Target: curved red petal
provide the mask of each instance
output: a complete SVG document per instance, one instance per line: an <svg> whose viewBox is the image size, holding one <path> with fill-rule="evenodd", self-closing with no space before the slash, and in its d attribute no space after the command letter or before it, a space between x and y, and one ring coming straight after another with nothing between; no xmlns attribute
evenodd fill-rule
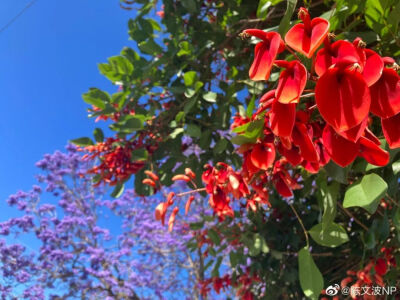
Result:
<svg viewBox="0 0 400 300"><path fill-rule="evenodd" d="M390 118L380 120L382 125L382 130L387 141L391 149L398 148L400 148L400 113Z"/></svg>
<svg viewBox="0 0 400 300"><path fill-rule="evenodd" d="M277 191L281 196L285 197L289 197L293 196L292 190L290 188L286 182L278 175L274 176L274 184Z"/></svg>
<svg viewBox="0 0 400 300"><path fill-rule="evenodd" d="M264 41L268 41L268 33L262 30L258 29L247 29L243 31L243 32L247 34L258 38Z"/></svg>
<svg viewBox="0 0 400 300"><path fill-rule="evenodd" d="M327 20L320 18L314 18L311 22L311 30L306 31L304 24L300 23L293 26L287 33L285 37L285 41L290 47L303 54L307 57L311 58L316 50L321 45L329 30L329 23Z"/></svg>
<svg viewBox="0 0 400 300"><path fill-rule="evenodd" d="M252 80L268 80L272 66L280 48L281 42L281 38L279 34L274 32L265 33L265 40L257 44L255 48L255 55L254 60L251 67L249 71L249 75Z"/></svg>
<svg viewBox="0 0 400 300"><path fill-rule="evenodd" d="M384 166L388 164L390 157L389 153L381 148L376 144L372 141L368 139L365 137L361 137L359 141L360 147L359 152L360 150L359 155L369 162L371 164L378 166Z"/></svg>
<svg viewBox="0 0 400 300"><path fill-rule="evenodd" d="M355 70L332 68L325 72L323 76L317 81L315 92L316 104L322 116L335 130L340 132L348 130L360 124L366 117L369 111L371 100L368 87L360 73Z"/></svg>
<svg viewBox="0 0 400 300"><path fill-rule="evenodd" d="M288 103L298 103L301 95L306 85L307 81L307 71L304 65L297 61L293 61L285 70L281 72L277 89L276 90L276 97L279 102L287 104Z"/></svg>
<svg viewBox="0 0 400 300"><path fill-rule="evenodd" d="M365 49L366 59L365 65L364 65L362 74L368 86L370 86L377 82L379 78L380 78L384 67L384 63L382 58L374 51L369 49Z"/></svg>
<svg viewBox="0 0 400 300"><path fill-rule="evenodd" d="M272 166L275 159L275 155L276 155L274 144L270 143L265 143L267 144L256 144L253 149L250 156L252 164L256 167L260 169L266 170Z"/></svg>
<svg viewBox="0 0 400 300"><path fill-rule="evenodd" d="M382 73L381 77L375 84L370 87L371 97L371 107L370 109L372 113L383 118L388 118L393 116L400 112L400 77L395 70L391 69L385 68Z"/></svg>
<svg viewBox="0 0 400 300"><path fill-rule="evenodd" d="M367 126L368 122L368 117L366 117L360 124L346 131L340 132L336 132L340 135L346 139L352 142L357 142L358 140L364 132Z"/></svg>
<svg viewBox="0 0 400 300"><path fill-rule="evenodd" d="M275 100L271 107L270 118L270 127L273 133L278 136L282 136L286 137L291 136L293 128L295 122L296 110L296 104L283 104Z"/></svg>
<svg viewBox="0 0 400 300"><path fill-rule="evenodd" d="M302 157L306 160L310 161L311 162L317 162L319 161L319 157L311 138L305 125L301 123L296 123L295 127L294 127L292 136L293 142L296 145L300 148L300 152Z"/></svg>
<svg viewBox="0 0 400 300"><path fill-rule="evenodd" d="M324 147L334 162L343 167L349 165L357 156L359 148L358 144L347 140L336 133L334 129L330 126L326 125L324 129L322 138Z"/></svg>

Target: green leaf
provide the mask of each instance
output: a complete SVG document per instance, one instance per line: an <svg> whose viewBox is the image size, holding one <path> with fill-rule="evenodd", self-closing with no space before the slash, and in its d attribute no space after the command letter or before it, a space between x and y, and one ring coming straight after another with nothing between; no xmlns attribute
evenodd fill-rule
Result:
<svg viewBox="0 0 400 300"><path fill-rule="evenodd" d="M298 255L299 271L299 275L300 285L303 291L306 296L312 299L318 299L321 292L324 287L324 281L321 272L320 272L307 248L304 248L299 251Z"/></svg>
<svg viewBox="0 0 400 300"><path fill-rule="evenodd" d="M184 129L182 128L176 128L170 135L171 138L174 139L180 134L184 132Z"/></svg>
<svg viewBox="0 0 400 300"><path fill-rule="evenodd" d="M189 226L191 230L197 230L202 229L204 225L204 221L202 222L200 222L190 223Z"/></svg>
<svg viewBox="0 0 400 300"><path fill-rule="evenodd" d="M380 202L380 200L386 192L388 187L386 183L379 175L373 173L364 176L361 180L352 185L347 189L343 203L343 205L345 208L357 206L366 209L369 213L373 214L376 210Z"/></svg>
<svg viewBox="0 0 400 300"><path fill-rule="evenodd" d="M256 11L257 18L264 19L265 19L267 15L268 9L271 5L272 4L271 1L267 0L260 0L258 5L257 12Z"/></svg>
<svg viewBox="0 0 400 300"><path fill-rule="evenodd" d="M325 229L327 225L333 222L336 216L337 202L337 198L339 194L339 190L340 186L337 182L333 182L331 185L327 186L325 181L325 186L321 188L321 191L323 199L322 199L324 211L322 218L322 228Z"/></svg>
<svg viewBox="0 0 400 300"><path fill-rule="evenodd" d="M287 0L287 6L285 14L281 21L279 25L278 31L281 35L282 37L285 36L285 35L288 30L290 25L290 21L293 14L295 10L297 2L297 0Z"/></svg>
<svg viewBox="0 0 400 300"><path fill-rule="evenodd" d="M194 0L181 0L181 2L184 8L185 8L189 11L188 12L192 13L196 13L197 12L197 8L196 1Z"/></svg>
<svg viewBox="0 0 400 300"><path fill-rule="evenodd" d="M191 71L187 72L183 75L185 86L192 86L195 82L197 75L195 71Z"/></svg>
<svg viewBox="0 0 400 300"><path fill-rule="evenodd" d="M152 39L148 39L147 41L140 42L138 45L139 49L144 53L154 55L158 54L162 52L162 48Z"/></svg>
<svg viewBox="0 0 400 300"><path fill-rule="evenodd" d="M117 131L123 133L131 133L139 130L143 128L143 118L139 117L139 115L133 116L128 114L125 118L117 123L110 125L110 128L115 131Z"/></svg>
<svg viewBox="0 0 400 300"><path fill-rule="evenodd" d="M131 158L132 161L144 161L148 159L148 153L146 149L136 149L131 152L132 155Z"/></svg>
<svg viewBox="0 0 400 300"><path fill-rule="evenodd" d="M232 268L235 268L237 266L238 262L238 257L236 253L232 251L229 253L230 263Z"/></svg>
<svg viewBox="0 0 400 300"><path fill-rule="evenodd" d="M323 224L321 223L312 227L309 232L314 241L323 246L332 247L336 247L348 241L348 235L343 227L335 223L331 223L325 226L323 230Z"/></svg>
<svg viewBox="0 0 400 300"><path fill-rule="evenodd" d="M105 108L106 104L106 103L110 102L110 97L107 93L96 88L90 88L88 92L82 95L83 100L87 103L93 105L98 108L103 109Z"/></svg>
<svg viewBox="0 0 400 300"><path fill-rule="evenodd" d="M211 273L211 276L214 277L219 277L219 269L223 259L223 257L219 256L221 257L218 257L217 261Z"/></svg>
<svg viewBox="0 0 400 300"><path fill-rule="evenodd" d="M253 117L252 116L255 105L256 97L257 96L253 95L250 101L246 110L246 116L249 118Z"/></svg>
<svg viewBox="0 0 400 300"><path fill-rule="evenodd" d="M87 146L94 145L93 141L90 138L86 137L81 137L83 138L73 139L75 140L70 140L70 142L78 146L84 147Z"/></svg>
<svg viewBox="0 0 400 300"><path fill-rule="evenodd" d="M344 168L339 166L336 164L331 160L324 168L326 171L328 176L341 183L347 184L347 175L349 170L349 166Z"/></svg>
<svg viewBox="0 0 400 300"><path fill-rule="evenodd" d="M190 55L191 53L191 48L188 42L187 41L183 41L179 43L180 50L179 51L177 54L178 57L185 55Z"/></svg>
<svg viewBox="0 0 400 300"><path fill-rule="evenodd" d="M104 134L102 130L99 128L95 128L93 135L94 135L96 142L103 142L104 138Z"/></svg>
<svg viewBox="0 0 400 300"><path fill-rule="evenodd" d="M214 154L219 154L223 152L226 148L228 144L228 140L224 138L223 138L219 140L218 141L213 149Z"/></svg>
<svg viewBox="0 0 400 300"><path fill-rule="evenodd" d="M189 136L198 138L201 137L201 131L200 127L192 123L190 124L188 124L187 127L186 131Z"/></svg>
<svg viewBox="0 0 400 300"><path fill-rule="evenodd" d="M118 183L115 187L112 193L111 194L112 197L115 198L119 198L122 194L124 190L124 183Z"/></svg>
<svg viewBox="0 0 400 300"><path fill-rule="evenodd" d="M204 94L203 95L203 99L207 101L208 102L215 103L217 98L217 94L213 92L209 91L211 92L208 92Z"/></svg>
<svg viewBox="0 0 400 300"><path fill-rule="evenodd" d="M221 241L219 236L217 232L215 230L211 229L209 229L207 233L207 234L210 238L213 243L218 246L219 245Z"/></svg>

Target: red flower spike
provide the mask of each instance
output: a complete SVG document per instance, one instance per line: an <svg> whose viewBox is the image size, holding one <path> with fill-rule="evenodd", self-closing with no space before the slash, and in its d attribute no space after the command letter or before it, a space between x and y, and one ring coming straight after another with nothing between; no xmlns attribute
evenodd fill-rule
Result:
<svg viewBox="0 0 400 300"><path fill-rule="evenodd" d="M301 95L306 85L307 81L307 70L303 64L296 60L291 62L283 61L277 61L274 63L278 66L286 69L281 72L279 79L278 86L275 95L277 100L281 103L285 104L294 103L298 103Z"/></svg>
<svg viewBox="0 0 400 300"><path fill-rule="evenodd" d="M277 101L275 101L272 105L270 113L270 127L273 133L277 136L283 137L287 137L291 136L294 124L295 124L296 110L296 103L287 104L283 104Z"/></svg>
<svg viewBox="0 0 400 300"><path fill-rule="evenodd" d="M194 180L196 178L196 174L189 168L185 168L185 174L189 177Z"/></svg>
<svg viewBox="0 0 400 300"><path fill-rule="evenodd" d="M157 181L159 180L159 177L155 174L152 172L148 170L145 170L144 173L152 179L152 180Z"/></svg>
<svg viewBox="0 0 400 300"><path fill-rule="evenodd" d="M346 131L340 132L336 132L340 135L346 139L354 143L358 141L361 136L364 132L367 127L368 123L368 117L366 117L364 121L363 121L358 125Z"/></svg>
<svg viewBox="0 0 400 300"><path fill-rule="evenodd" d="M262 40L256 45L255 50L254 60L250 69L249 72L250 79L257 81L260 80L268 80L274 62L277 55L285 49L282 46L283 42L279 34L275 32L265 32L261 30L257 29L249 29L244 31L244 34L254 36Z"/></svg>
<svg viewBox="0 0 400 300"><path fill-rule="evenodd" d="M151 179L145 178L147 179L143 179L142 182L142 184L144 184L155 188L156 187L156 183Z"/></svg>
<svg viewBox="0 0 400 300"><path fill-rule="evenodd" d="M391 149L400 148L400 113L392 117L384 119L381 119L382 130L387 141Z"/></svg>
<svg viewBox="0 0 400 300"><path fill-rule="evenodd" d="M367 116L369 111L371 100L369 90L367 85L361 74L355 70L345 69L340 69L335 67L326 71L322 77L317 82L315 92L316 103L321 115L336 131L341 132L351 129L361 123Z"/></svg>
<svg viewBox="0 0 400 300"><path fill-rule="evenodd" d="M316 56L315 63L315 71L318 76L322 76L330 67L340 61L345 61L351 64L357 63L361 65L362 63L358 53L356 49L352 43L342 40L340 40L330 44L328 40L325 44L325 47L318 51Z"/></svg>
<svg viewBox="0 0 400 300"><path fill-rule="evenodd" d="M370 87L371 97L371 105L370 109L372 113L382 118L388 118L393 116L400 112L400 77L394 69L385 68L382 73L381 77L379 79L375 84Z"/></svg>
<svg viewBox="0 0 400 300"><path fill-rule="evenodd" d="M363 137L360 138L359 143L359 155L365 159L365 160L371 164L378 166L384 166L388 164L390 157L389 153L381 148L377 144L363 136Z"/></svg>
<svg viewBox="0 0 400 300"><path fill-rule="evenodd" d="M370 86L377 82L379 78L380 78L384 67L384 63L382 58L374 51L369 49L365 49L366 60L364 65L362 74L368 86Z"/></svg>
<svg viewBox="0 0 400 300"><path fill-rule="evenodd" d="M311 58L316 50L320 46L327 35L329 30L329 22L326 20L318 17L311 20L309 13L306 8L300 8L298 13L299 17L303 22L295 25L288 31L285 37L285 41L290 47L299 52L305 55L306 57Z"/></svg>
<svg viewBox="0 0 400 300"><path fill-rule="evenodd" d="M293 130L292 139L293 139L293 143L299 147L301 156L306 160L310 161L311 162L317 162L319 161L319 157L317 152L312 141L312 134L310 134L306 126L302 123L296 122L296 124ZM312 128L309 129L312 130Z"/></svg>
<svg viewBox="0 0 400 300"><path fill-rule="evenodd" d="M275 159L276 153L275 149L274 144L270 143L262 144L260 143L255 145L252 151L250 156L252 164L256 167L263 170L266 170L272 167L273 163Z"/></svg>
<svg viewBox="0 0 400 300"><path fill-rule="evenodd" d="M323 140L323 145L333 161L339 165L344 167L350 164L357 156L359 148L358 144L353 142L349 141L336 133L332 127L328 125L324 129L322 138Z"/></svg>
<svg viewBox="0 0 400 300"><path fill-rule="evenodd" d="M173 199L175 195L175 194L174 192L170 192L167 197L167 202L168 206L174 205L172 204L174 203Z"/></svg>
<svg viewBox="0 0 400 300"><path fill-rule="evenodd" d="M175 207L172 212L169 219L168 224L168 229L170 233L172 231L176 216L179 210L179 208L177 207Z"/></svg>

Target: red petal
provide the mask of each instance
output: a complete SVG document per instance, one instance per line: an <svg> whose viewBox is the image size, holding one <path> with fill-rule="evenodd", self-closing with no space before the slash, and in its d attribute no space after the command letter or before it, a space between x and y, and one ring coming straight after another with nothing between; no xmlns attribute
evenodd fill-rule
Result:
<svg viewBox="0 0 400 300"><path fill-rule="evenodd" d="M382 58L375 52L374 51L369 49L365 49L366 59L365 65L364 65L362 74L368 86L370 86L374 84L381 76L384 67L384 63Z"/></svg>
<svg viewBox="0 0 400 300"><path fill-rule="evenodd" d="M319 157L311 138L306 126L304 124L300 123L297 122L293 130L292 139L293 139L293 143L297 145L300 149L301 155L304 159L309 161L312 162L317 162L319 161Z"/></svg>
<svg viewBox="0 0 400 300"><path fill-rule="evenodd" d="M385 137L391 149L398 148L400 147L400 113L390 118L384 119L381 120L382 128Z"/></svg>
<svg viewBox="0 0 400 300"><path fill-rule="evenodd" d="M371 101L369 90L361 74L354 70L334 68L331 68L325 72L323 76L317 82L315 90L315 94L317 106L322 116L335 130L340 132L348 130L358 125L367 117Z"/></svg>
<svg viewBox="0 0 400 300"><path fill-rule="evenodd" d="M359 148L358 144L347 140L336 133L332 127L327 124L323 132L323 145L333 161L339 165L344 167L350 164L357 156Z"/></svg>
<svg viewBox="0 0 400 300"><path fill-rule="evenodd" d="M320 168L320 164L316 162L312 162L304 161L303 160L302 165L309 173L315 174L318 173Z"/></svg>
<svg viewBox="0 0 400 300"><path fill-rule="evenodd" d="M285 197L289 197L293 196L292 190L290 188L284 180L279 175L275 175L274 178L274 184L277 191L281 196Z"/></svg>
<svg viewBox="0 0 400 300"><path fill-rule="evenodd" d="M276 97L278 101L285 104L292 103L299 103L299 98L303 91L305 87L307 80L307 71L304 65L297 61L292 61L288 67L280 74L278 86L276 90Z"/></svg>
<svg viewBox="0 0 400 300"><path fill-rule="evenodd" d="M340 61L346 61L346 63L351 64L357 63L361 64L359 56L356 49L352 43L343 40L339 40L331 44L329 48L325 47L318 51L315 62L315 70L318 76L322 76L328 68Z"/></svg>
<svg viewBox="0 0 400 300"><path fill-rule="evenodd" d="M375 270L378 275L382 276L386 274L387 270L387 264L386 260L385 260L381 258L377 259L375 266Z"/></svg>
<svg viewBox="0 0 400 300"><path fill-rule="evenodd" d="M253 63L249 71L249 75L252 80L268 80L272 66L277 55L280 47L281 41L280 35L274 32L265 33L266 39L262 42L258 43L255 48L255 55Z"/></svg>
<svg viewBox="0 0 400 300"><path fill-rule="evenodd" d="M340 132L336 132L340 135L346 139L353 142L357 142L360 137L364 132L366 127L367 127L368 121L368 117L366 117L364 121L363 121L358 125L346 131Z"/></svg>
<svg viewBox="0 0 400 300"><path fill-rule="evenodd" d="M371 164L378 166L383 166L387 165L388 162L390 157L388 152L379 147L380 146L374 143L374 142L370 140L365 137L361 137L359 141L360 147L360 153L359 155L369 162Z"/></svg>
<svg viewBox="0 0 400 300"><path fill-rule="evenodd" d="M293 166L297 166L302 160L302 158L299 152L299 148L293 145L290 150L286 148L280 143L278 145L278 150L280 154L286 158L288 162L292 164Z"/></svg>
<svg viewBox="0 0 400 300"><path fill-rule="evenodd" d="M372 113L383 118L388 118L393 116L400 112L400 77L395 70L391 69L385 68L382 73L381 77L375 84L370 87L371 95L371 107L370 109Z"/></svg>
<svg viewBox="0 0 400 300"><path fill-rule="evenodd" d="M253 164L255 166L260 169L266 170L272 166L275 159L275 155L276 155L274 144L270 143L264 144L260 144L260 143L255 145L251 153L250 157Z"/></svg>
<svg viewBox="0 0 400 300"><path fill-rule="evenodd" d="M270 127L273 133L278 136L282 136L286 137L291 136L293 128L295 122L296 110L296 103L290 104L283 104L277 101L272 104L270 115Z"/></svg>
<svg viewBox="0 0 400 300"><path fill-rule="evenodd" d="M327 20L320 18L314 18L311 22L311 32L307 33L305 29L305 25L301 23L293 26L287 33L285 37L286 43L292 48L310 58L312 57L314 53L321 44L326 36L329 30L329 23Z"/></svg>

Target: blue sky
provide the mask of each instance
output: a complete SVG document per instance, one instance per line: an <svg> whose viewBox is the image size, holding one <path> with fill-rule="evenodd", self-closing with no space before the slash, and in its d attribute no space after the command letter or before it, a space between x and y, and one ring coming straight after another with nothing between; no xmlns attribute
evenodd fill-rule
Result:
<svg viewBox="0 0 400 300"><path fill-rule="evenodd" d="M22 16L0 35L0 80L1 102L0 135L1 139L0 154L0 206L3 212L0 216L1 221L9 214L5 200L8 196L20 189L29 189L34 182L34 174L38 173L34 165L45 153L53 152L58 149L62 150L69 139L91 135L95 125L94 120L87 118L87 105L81 100L81 94L87 91L89 87L98 87L112 92L116 89L98 72L97 63L105 62L108 57L118 54L124 46L133 46L133 42L128 40L127 27L128 18L133 16L133 12L120 9L118 0L76 0L63 1L37 0ZM5 24L27 4L29 0L1 0L0 5L0 28Z"/></svg>

